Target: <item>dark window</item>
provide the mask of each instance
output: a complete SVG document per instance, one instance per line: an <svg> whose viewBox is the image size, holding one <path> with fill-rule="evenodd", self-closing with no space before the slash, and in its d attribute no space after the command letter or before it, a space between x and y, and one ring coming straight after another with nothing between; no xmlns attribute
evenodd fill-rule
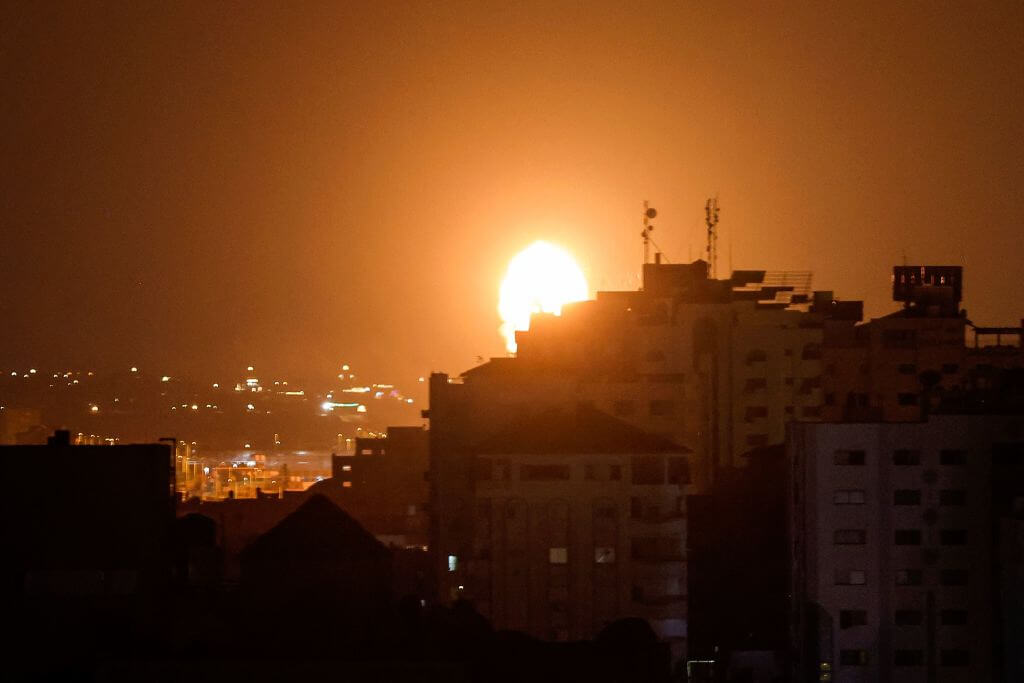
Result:
<svg viewBox="0 0 1024 683"><path fill-rule="evenodd" d="M893 464L899 466L911 466L920 465L920 451L916 450L900 449L893 452Z"/></svg>
<svg viewBox="0 0 1024 683"><path fill-rule="evenodd" d="M839 545L862 545L866 543L866 531L862 529L840 529L834 531L834 544Z"/></svg>
<svg viewBox="0 0 1024 683"><path fill-rule="evenodd" d="M940 531L940 541L942 545L967 545L967 530L963 529L944 529Z"/></svg>
<svg viewBox="0 0 1024 683"><path fill-rule="evenodd" d="M939 499L940 501L940 505L953 506L961 506L966 505L967 491L963 489L945 489L940 491Z"/></svg>
<svg viewBox="0 0 1024 683"><path fill-rule="evenodd" d="M622 476L622 469L621 465L614 464L609 466L609 478L616 481L621 480Z"/></svg>
<svg viewBox="0 0 1024 683"><path fill-rule="evenodd" d="M969 574L967 570L963 569L944 569L940 571L940 584L944 586L964 586L968 584Z"/></svg>
<svg viewBox="0 0 1024 683"><path fill-rule="evenodd" d="M672 400L658 399L650 401L649 406L649 412L651 416L667 416L672 414L675 409L675 405Z"/></svg>
<svg viewBox="0 0 1024 683"><path fill-rule="evenodd" d="M757 447L766 446L768 443L768 434L751 434L746 437L746 445L752 447Z"/></svg>
<svg viewBox="0 0 1024 683"><path fill-rule="evenodd" d="M759 418L766 418L768 414L768 408L765 406L748 406L745 411L745 421L749 422Z"/></svg>
<svg viewBox="0 0 1024 683"><path fill-rule="evenodd" d="M911 363L904 363L898 365L898 370L899 374L906 374L911 375L916 373L916 365Z"/></svg>
<svg viewBox="0 0 1024 683"><path fill-rule="evenodd" d="M969 666L970 660L970 654L968 650L958 649L942 649L940 655L940 662L942 666Z"/></svg>
<svg viewBox="0 0 1024 683"><path fill-rule="evenodd" d="M665 459L661 456L634 456L632 459L632 483L636 485L663 485L665 482Z"/></svg>
<svg viewBox="0 0 1024 683"><path fill-rule="evenodd" d="M820 344L815 343L809 343L804 346L800 357L804 360L820 359L822 355Z"/></svg>
<svg viewBox="0 0 1024 683"><path fill-rule="evenodd" d="M921 491L916 489L899 489L894 491L894 505L921 505Z"/></svg>
<svg viewBox="0 0 1024 683"><path fill-rule="evenodd" d="M763 362L767 360L767 355L766 351L759 349L754 349L749 351L746 357L746 362L749 364L759 362Z"/></svg>
<svg viewBox="0 0 1024 683"><path fill-rule="evenodd" d="M896 649L894 652L894 665L899 666L922 666L924 661L923 651L919 649Z"/></svg>
<svg viewBox="0 0 1024 683"><path fill-rule="evenodd" d="M958 372L959 368L958 364L948 363L942 365L942 372L945 374L954 374Z"/></svg>
<svg viewBox="0 0 1024 683"><path fill-rule="evenodd" d="M896 585L909 586L918 586L923 584L923 571L919 569L905 569L896 571L895 578Z"/></svg>
<svg viewBox="0 0 1024 683"><path fill-rule="evenodd" d="M861 505L865 503L866 496L864 490L852 489L854 490L836 490L834 493L834 503L838 505Z"/></svg>
<svg viewBox="0 0 1024 683"><path fill-rule="evenodd" d="M834 392L829 392L824 394L824 404L827 406L834 406L836 403L836 396Z"/></svg>
<svg viewBox="0 0 1024 683"><path fill-rule="evenodd" d="M584 475L585 479L590 480L597 480L597 466L593 464L586 464L584 467Z"/></svg>
<svg viewBox="0 0 1024 683"><path fill-rule="evenodd" d="M914 393L898 393L897 398L898 404L902 406L916 406L918 403L918 394Z"/></svg>
<svg viewBox="0 0 1024 683"><path fill-rule="evenodd" d="M866 572L863 570L837 570L835 574L835 585L866 585Z"/></svg>
<svg viewBox="0 0 1024 683"><path fill-rule="evenodd" d="M865 666L868 662L869 654L866 650L858 649L844 649L840 651L840 664L844 666Z"/></svg>
<svg viewBox="0 0 1024 683"><path fill-rule="evenodd" d="M940 451L940 465L959 466L966 465L966 452L962 450L947 449Z"/></svg>
<svg viewBox="0 0 1024 683"><path fill-rule="evenodd" d="M896 625L905 626L912 626L921 625L923 617L921 610L896 610L894 614L894 621Z"/></svg>
<svg viewBox="0 0 1024 683"><path fill-rule="evenodd" d="M966 625L968 621L968 613L966 610L952 609L945 609L940 612L941 625Z"/></svg>
<svg viewBox="0 0 1024 683"><path fill-rule="evenodd" d="M917 529L897 529L894 533L894 541L896 545L920 545L922 536L921 531Z"/></svg>
<svg viewBox="0 0 1024 683"><path fill-rule="evenodd" d="M690 478L687 458L679 456L668 457L668 484L684 485L690 483Z"/></svg>
<svg viewBox="0 0 1024 683"><path fill-rule="evenodd" d="M767 378L748 378L745 383L744 391L748 393L766 389L767 385Z"/></svg>
<svg viewBox="0 0 1024 683"><path fill-rule="evenodd" d="M837 450L834 454L834 464L838 465L861 466L865 465L866 455L863 450Z"/></svg>
<svg viewBox="0 0 1024 683"><path fill-rule="evenodd" d="M627 400L614 401L613 408L614 414L618 416L632 416L635 412L635 405L633 401Z"/></svg>
<svg viewBox="0 0 1024 683"><path fill-rule="evenodd" d="M804 378L801 383L800 388L800 394L810 394L812 391L821 387L821 377L812 377L810 378Z"/></svg>
<svg viewBox="0 0 1024 683"><path fill-rule="evenodd" d="M565 480L570 479L570 469L568 465L527 465L525 464L520 466L520 479L524 481L542 481Z"/></svg>
<svg viewBox="0 0 1024 683"><path fill-rule="evenodd" d="M810 406L806 407L802 407L801 411L802 417L809 418L815 418L820 417L821 413L821 408L817 406Z"/></svg>
<svg viewBox="0 0 1024 683"><path fill-rule="evenodd" d="M482 457L477 457L475 460L475 472L474 476L476 481L491 481L493 472L492 463L489 459Z"/></svg>
<svg viewBox="0 0 1024 683"><path fill-rule="evenodd" d="M862 625L866 625L866 610L840 610L840 628L844 629Z"/></svg>
<svg viewBox="0 0 1024 683"><path fill-rule="evenodd" d="M631 497L631 505L630 514L632 519L639 519L643 517L644 511L643 500L638 497Z"/></svg>

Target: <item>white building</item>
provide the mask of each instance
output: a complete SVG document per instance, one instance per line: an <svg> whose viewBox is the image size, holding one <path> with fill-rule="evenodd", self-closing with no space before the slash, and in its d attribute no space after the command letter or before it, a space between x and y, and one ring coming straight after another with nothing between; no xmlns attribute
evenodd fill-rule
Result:
<svg viewBox="0 0 1024 683"><path fill-rule="evenodd" d="M972 681L1013 680L1008 672L1019 671L1024 636L1018 627L1022 608L1011 596L1021 576L1021 509L1024 502L1024 447L1021 416L939 416L917 423L793 423L786 442L791 470L790 521L793 591L792 638L798 661L794 680L869 681Z"/></svg>

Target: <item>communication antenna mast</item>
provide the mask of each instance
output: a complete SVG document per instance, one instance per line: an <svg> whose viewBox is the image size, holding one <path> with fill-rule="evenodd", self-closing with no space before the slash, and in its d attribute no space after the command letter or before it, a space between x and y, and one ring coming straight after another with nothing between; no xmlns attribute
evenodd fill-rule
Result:
<svg viewBox="0 0 1024 683"><path fill-rule="evenodd" d="M717 197L707 200L705 208L706 214L707 238L707 246L706 248L709 266L709 274L711 279L715 279L717 275L717 232L715 229L719 220L719 207Z"/></svg>
<svg viewBox="0 0 1024 683"><path fill-rule="evenodd" d="M651 240L650 233L655 227L648 222L657 216L657 211L653 207L649 207L648 201L644 199L643 206L642 222L643 228L641 234L643 241L644 254L643 255L643 264L649 263L649 247Z"/></svg>

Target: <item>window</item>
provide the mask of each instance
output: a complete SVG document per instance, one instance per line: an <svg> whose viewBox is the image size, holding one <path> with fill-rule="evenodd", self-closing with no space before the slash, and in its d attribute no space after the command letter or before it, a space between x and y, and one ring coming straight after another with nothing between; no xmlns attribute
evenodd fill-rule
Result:
<svg viewBox="0 0 1024 683"><path fill-rule="evenodd" d="M767 378L748 378L745 383L743 392L750 393L766 389L767 385Z"/></svg>
<svg viewBox="0 0 1024 683"><path fill-rule="evenodd" d="M668 484L684 485L690 483L690 478L687 458L678 456L668 458Z"/></svg>
<svg viewBox="0 0 1024 683"><path fill-rule="evenodd" d="M834 464L842 466L861 466L865 465L866 455L863 450L837 450L834 454Z"/></svg>
<svg viewBox="0 0 1024 683"><path fill-rule="evenodd" d="M520 466L520 479L523 481L543 481L566 480L570 479L570 469L568 465L527 465L525 464Z"/></svg>
<svg viewBox="0 0 1024 683"><path fill-rule="evenodd" d="M766 351L759 349L754 349L749 351L746 357L746 362L750 364L758 362L763 362L767 360L767 355Z"/></svg>
<svg viewBox="0 0 1024 683"><path fill-rule="evenodd" d="M474 477L476 481L488 481L492 480L493 470L491 461L484 457L477 457L475 460L475 468Z"/></svg>
<svg viewBox="0 0 1024 683"><path fill-rule="evenodd" d="M768 417L768 408L765 406L747 406L744 417L746 422L751 422L756 419Z"/></svg>
<svg viewBox="0 0 1024 683"><path fill-rule="evenodd" d="M566 547L551 547L549 550L549 564L567 564L567 559L568 555Z"/></svg>
<svg viewBox="0 0 1024 683"><path fill-rule="evenodd" d="M809 343L804 345L801 355L801 359L806 360L813 360L821 358L822 354L820 345L816 343Z"/></svg>
<svg viewBox="0 0 1024 683"><path fill-rule="evenodd" d="M921 625L924 616L920 610L896 610L894 614L894 621L896 625L903 626L912 626Z"/></svg>
<svg viewBox="0 0 1024 683"><path fill-rule="evenodd" d="M899 374L911 375L916 374L916 365L911 363L902 363L904 364L899 364L897 369Z"/></svg>
<svg viewBox="0 0 1024 683"><path fill-rule="evenodd" d="M942 545L952 546L957 545L966 545L968 540L967 531L966 529L944 529L940 531L940 541Z"/></svg>
<svg viewBox="0 0 1024 683"><path fill-rule="evenodd" d="M343 480L342 485L345 488L351 488L353 483L349 480Z"/></svg>
<svg viewBox="0 0 1024 683"><path fill-rule="evenodd" d="M834 544L839 545L862 545L866 543L866 531L862 529L840 529L834 531Z"/></svg>
<svg viewBox="0 0 1024 683"><path fill-rule="evenodd" d="M970 655L968 650L958 649L943 649L940 653L940 662L942 666L969 666L970 660Z"/></svg>
<svg viewBox="0 0 1024 683"><path fill-rule="evenodd" d="M863 570L841 570L836 572L835 579L835 585L866 585L866 572Z"/></svg>
<svg viewBox="0 0 1024 683"><path fill-rule="evenodd" d="M962 450L947 449L940 451L940 464L950 466L961 466L966 465L966 452Z"/></svg>
<svg viewBox="0 0 1024 683"><path fill-rule="evenodd" d="M613 411L616 416L632 416L635 412L635 405L633 401L627 400L618 400L613 403Z"/></svg>
<svg viewBox="0 0 1024 683"><path fill-rule="evenodd" d="M860 649L844 649L840 651L840 664L844 666L863 666L867 664L869 660L869 654L866 650Z"/></svg>
<svg viewBox="0 0 1024 683"><path fill-rule="evenodd" d="M836 394L833 392L829 392L824 394L824 404L827 406L832 406L836 405Z"/></svg>
<svg viewBox="0 0 1024 683"><path fill-rule="evenodd" d="M447 560L448 572L456 572L458 565L458 557L455 555L448 555Z"/></svg>
<svg viewBox="0 0 1024 683"><path fill-rule="evenodd" d="M768 445L768 434L751 434L746 437L746 445L752 447L760 447Z"/></svg>
<svg viewBox="0 0 1024 683"><path fill-rule="evenodd" d="M961 506L966 505L967 491L963 489L945 489L940 491L939 499L940 505L949 506Z"/></svg>
<svg viewBox="0 0 1024 683"><path fill-rule="evenodd" d="M595 547L594 554L594 562L597 564L611 564L615 563L615 547Z"/></svg>
<svg viewBox="0 0 1024 683"><path fill-rule="evenodd" d="M632 459L632 483L635 485L661 485L665 483L665 461L663 457L659 456L634 456Z"/></svg>
<svg viewBox="0 0 1024 683"><path fill-rule="evenodd" d="M622 476L622 469L621 465L614 464L609 466L609 478L616 481L621 480Z"/></svg>
<svg viewBox="0 0 1024 683"><path fill-rule="evenodd" d="M894 666L921 666L924 662L923 651L919 649L896 649L894 652Z"/></svg>
<svg viewBox="0 0 1024 683"><path fill-rule="evenodd" d="M821 408L818 406L808 406L802 408L801 411L802 417L807 418L816 418L820 417L821 413Z"/></svg>
<svg viewBox="0 0 1024 683"><path fill-rule="evenodd" d="M899 393L897 396L897 401L900 406L914 406L918 405L918 395L915 393Z"/></svg>
<svg viewBox="0 0 1024 683"><path fill-rule="evenodd" d="M911 506L921 505L921 491L917 489L899 489L894 491L894 505Z"/></svg>
<svg viewBox="0 0 1024 683"><path fill-rule="evenodd" d="M911 466L920 465L921 457L920 451L917 450L901 449L893 452L893 464L897 466Z"/></svg>
<svg viewBox="0 0 1024 683"><path fill-rule="evenodd" d="M650 401L649 406L649 414L652 416L668 416L674 413L675 407L674 401L662 399L658 399Z"/></svg>
<svg viewBox="0 0 1024 683"><path fill-rule="evenodd" d="M940 571L940 584L944 586L964 586L968 584L969 572L964 569L944 569Z"/></svg>
<svg viewBox="0 0 1024 683"><path fill-rule="evenodd" d="M968 614L966 610L954 609L945 609L940 611L940 620L942 625L950 626L951 625L966 625L968 622Z"/></svg>
<svg viewBox="0 0 1024 683"><path fill-rule="evenodd" d="M894 541L896 545L921 545L922 534L920 529L897 529L894 533Z"/></svg>
<svg viewBox="0 0 1024 683"><path fill-rule="evenodd" d="M867 614L865 610L840 610L840 628L845 629L857 626L866 625L867 622L866 617Z"/></svg>
<svg viewBox="0 0 1024 683"><path fill-rule="evenodd" d="M597 466L593 464L584 464L584 478L587 480L597 480Z"/></svg>
<svg viewBox="0 0 1024 683"><path fill-rule="evenodd" d="M865 503L866 494L864 490L836 490L834 493L834 503L838 505L861 505Z"/></svg>
<svg viewBox="0 0 1024 683"><path fill-rule="evenodd" d="M896 585L905 586L919 586L923 584L923 571L919 569L906 569L896 571L895 578Z"/></svg>

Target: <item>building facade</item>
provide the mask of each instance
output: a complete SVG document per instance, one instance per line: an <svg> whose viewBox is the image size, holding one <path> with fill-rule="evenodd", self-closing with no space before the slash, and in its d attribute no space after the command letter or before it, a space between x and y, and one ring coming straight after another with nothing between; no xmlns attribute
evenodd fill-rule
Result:
<svg viewBox="0 0 1024 683"><path fill-rule="evenodd" d="M787 446L790 473L789 510L793 590L792 641L797 657L794 680L871 681L956 681L1007 680L1007 652L1018 659L1024 645L1021 633L1006 626L1020 621L1021 604L1005 600L1020 577L1021 513L1024 509L1024 447L1020 415L932 415L926 422L791 424Z"/></svg>

